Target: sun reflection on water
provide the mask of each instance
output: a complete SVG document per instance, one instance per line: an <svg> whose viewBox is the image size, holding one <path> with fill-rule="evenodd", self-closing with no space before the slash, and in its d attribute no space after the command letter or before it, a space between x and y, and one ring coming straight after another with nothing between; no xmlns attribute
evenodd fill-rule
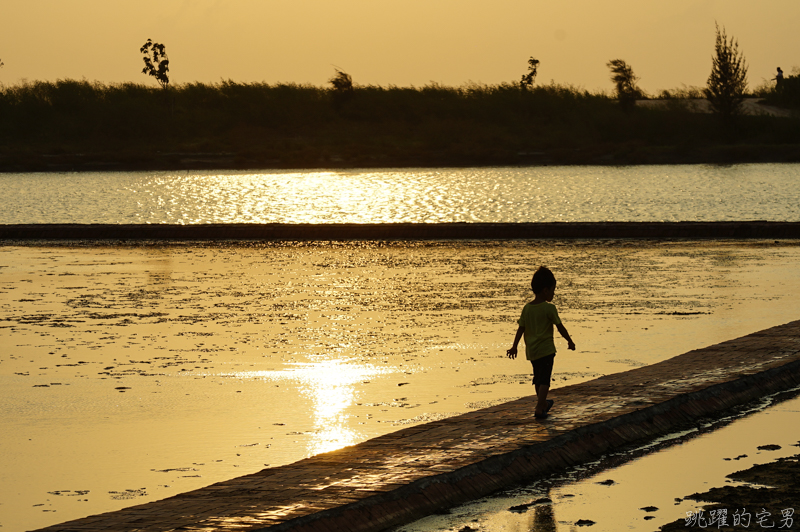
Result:
<svg viewBox="0 0 800 532"><path fill-rule="evenodd" d="M800 219L800 188L796 187L800 164L753 164L726 166L690 165L606 167L600 166L370 169L345 169L333 171L305 170L147 172L80 172L72 174L0 174L0 196L5 200L0 223L147 223L190 224L213 223L408 223L461 222L506 223L565 221L687 221L760 220L793 221Z"/></svg>
<svg viewBox="0 0 800 532"><path fill-rule="evenodd" d="M307 443L307 457L339 449L363 441L364 436L351 428L347 410L355 405L358 395L355 385L382 374L389 373L390 369L355 363L340 359L306 363L294 363L292 369L285 371L262 371L240 372L227 375L240 379L293 380L298 383L299 392L311 403L313 423L313 433Z"/></svg>

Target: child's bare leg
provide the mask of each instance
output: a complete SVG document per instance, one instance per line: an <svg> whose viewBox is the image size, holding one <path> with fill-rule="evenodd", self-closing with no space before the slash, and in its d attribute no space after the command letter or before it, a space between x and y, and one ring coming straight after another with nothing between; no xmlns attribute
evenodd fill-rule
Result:
<svg viewBox="0 0 800 532"><path fill-rule="evenodd" d="M548 385L537 384L535 388L537 396L537 404L535 410L535 415L540 415L544 414L547 407L547 403L546 401L550 386Z"/></svg>

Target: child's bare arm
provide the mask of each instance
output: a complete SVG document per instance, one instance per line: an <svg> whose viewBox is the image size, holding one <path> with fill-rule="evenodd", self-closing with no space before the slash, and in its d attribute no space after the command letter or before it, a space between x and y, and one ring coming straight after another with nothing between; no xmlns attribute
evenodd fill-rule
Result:
<svg viewBox="0 0 800 532"><path fill-rule="evenodd" d="M517 348L518 344L524 333L525 327L519 326L514 339L513 345L511 349L507 350L507 356L512 359L515 359L517 355Z"/></svg>
<svg viewBox="0 0 800 532"><path fill-rule="evenodd" d="M557 324L557 329L562 336L568 341L568 350L575 350L576 348L575 344L572 340L567 330L563 324Z"/></svg>

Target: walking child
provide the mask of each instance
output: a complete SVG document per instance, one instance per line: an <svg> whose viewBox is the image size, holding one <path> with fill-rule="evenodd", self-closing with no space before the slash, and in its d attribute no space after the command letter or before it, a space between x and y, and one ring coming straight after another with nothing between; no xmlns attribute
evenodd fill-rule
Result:
<svg viewBox="0 0 800 532"><path fill-rule="evenodd" d="M515 336L512 348L507 351L507 356L512 359L516 359L518 342L524 336L526 349L526 358L531 361L533 368L533 382L537 396L537 401L534 416L540 419L546 418L555 401L547 400L556 350L553 336L553 326L555 326L564 339L568 341L568 349L575 350L575 345L559 317L556 307L552 303L556 287L556 278L548 268L542 266L534 274L530 285L536 298L524 306L518 322L519 326Z"/></svg>

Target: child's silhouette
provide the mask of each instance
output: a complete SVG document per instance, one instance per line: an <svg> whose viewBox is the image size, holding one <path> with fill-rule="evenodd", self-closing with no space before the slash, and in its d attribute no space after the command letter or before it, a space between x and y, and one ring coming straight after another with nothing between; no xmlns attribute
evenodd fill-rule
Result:
<svg viewBox="0 0 800 532"><path fill-rule="evenodd" d="M518 343L524 334L526 349L526 358L531 361L533 368L533 382L537 396L537 403L534 414L536 418L546 418L555 401L547 400L556 350L553 338L553 325L568 342L568 349L575 350L575 345L559 317L556 307L551 303L556 289L556 279L550 270L542 266L534 274L530 285L536 298L524 306L518 322L519 326L515 336L512 348L507 351L507 356L512 359L516 359Z"/></svg>

